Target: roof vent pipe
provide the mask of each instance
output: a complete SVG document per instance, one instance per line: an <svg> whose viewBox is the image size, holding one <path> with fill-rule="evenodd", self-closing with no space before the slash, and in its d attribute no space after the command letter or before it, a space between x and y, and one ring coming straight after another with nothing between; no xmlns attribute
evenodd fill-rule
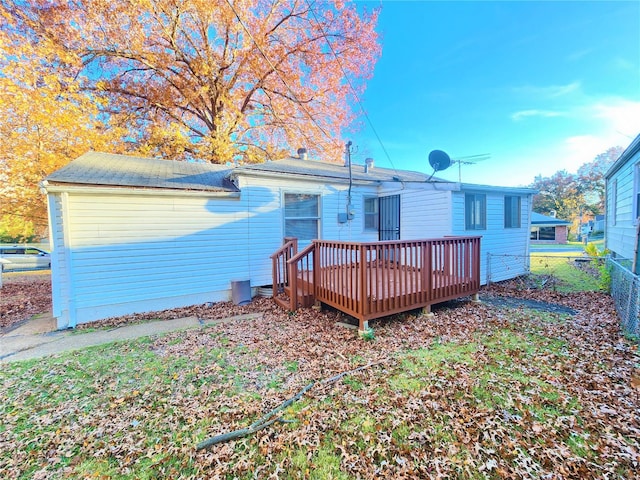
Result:
<svg viewBox="0 0 640 480"><path fill-rule="evenodd" d="M307 152L306 148L298 148L297 152L299 159L304 160L308 159L307 158Z"/></svg>
<svg viewBox="0 0 640 480"><path fill-rule="evenodd" d="M366 158L365 161L365 167L364 169L365 173L369 173L374 167L374 159L372 158Z"/></svg>

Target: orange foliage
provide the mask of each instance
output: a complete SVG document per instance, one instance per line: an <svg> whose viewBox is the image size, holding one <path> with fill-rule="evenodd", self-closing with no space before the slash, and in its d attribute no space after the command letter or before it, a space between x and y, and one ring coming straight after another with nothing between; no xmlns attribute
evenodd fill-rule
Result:
<svg viewBox="0 0 640 480"><path fill-rule="evenodd" d="M34 225L37 234L44 234L47 224L46 204L37 184L47 175L88 150L115 149L115 145L109 140L113 135L98 118L98 110L92 98L78 89L74 66L80 64L79 59L60 55L46 38L26 38L16 31L18 25L11 16L1 11L4 24L0 31L0 98L0 137L2 141L2 151L0 155L0 213L6 232L16 237L22 236L25 225Z"/></svg>
<svg viewBox="0 0 640 480"><path fill-rule="evenodd" d="M355 121L353 87L360 95L380 53L376 26L378 11L368 12L348 2L315 2L308 0L88 0L77 2L63 0L0 0L0 92L0 132L5 140L2 164L11 184L0 192L3 213L43 216L43 200L33 194L41 178L88 149L118 151L177 159L195 158L221 164L233 160L250 163L279 158L304 145L313 156L340 161L344 131Z"/></svg>
<svg viewBox="0 0 640 480"><path fill-rule="evenodd" d="M137 144L140 153L176 158L196 158L222 164L235 158L251 163L281 157L301 145L326 159L339 159L344 130L354 119L352 95L345 73L361 94L380 52L375 29L377 13L359 13L354 5L342 2L313 2L305 0L206 0L138 0L118 1L89 0L82 2L30 2L26 10L15 9L12 14L29 23L34 35L47 36L63 54L82 59L83 90L92 92L114 124L130 126L128 138Z"/></svg>

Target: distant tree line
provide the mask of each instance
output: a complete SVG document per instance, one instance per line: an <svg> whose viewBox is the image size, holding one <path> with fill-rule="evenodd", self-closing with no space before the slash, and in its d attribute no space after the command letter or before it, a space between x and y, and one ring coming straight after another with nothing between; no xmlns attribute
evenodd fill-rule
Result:
<svg viewBox="0 0 640 480"><path fill-rule="evenodd" d="M605 213L605 175L608 170L624 151L623 147L618 146L609 148L606 152L597 155L593 161L583 164L575 174L562 170L558 171L549 177L538 176L530 186L540 192L533 197L533 210L544 215L551 215L554 211L558 218L573 222L577 228L581 220L580 215L596 215Z"/></svg>

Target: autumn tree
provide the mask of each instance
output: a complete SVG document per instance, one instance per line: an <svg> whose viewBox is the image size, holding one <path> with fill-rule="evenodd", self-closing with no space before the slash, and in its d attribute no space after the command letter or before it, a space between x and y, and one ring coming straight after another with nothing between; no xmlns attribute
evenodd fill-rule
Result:
<svg viewBox="0 0 640 480"><path fill-rule="evenodd" d="M595 213L603 213L605 210L605 190L606 186L605 175L608 170L624 151L624 147L616 146L608 149L607 151L600 154L592 161L584 164L578 169L577 177L585 196L586 203L591 206Z"/></svg>
<svg viewBox="0 0 640 480"><path fill-rule="evenodd" d="M344 130L354 121L352 86L359 95L380 53L375 30L377 12L361 13L351 3L302 0L87 0L78 2L37 0L28 2L5 0L5 11L20 24L21 33L30 38L48 38L60 54L80 59L79 72L85 75L78 88L92 93L111 124L130 126L127 139L138 153L175 158L196 158L220 164L235 159L252 162L282 157L301 145L328 159L339 159Z"/></svg>
<svg viewBox="0 0 640 480"><path fill-rule="evenodd" d="M577 216L580 208L584 203L584 196L582 186L575 175L563 170L557 172L550 177L544 177L538 176L530 186L540 192L533 197L533 210L541 214L549 215L552 211L556 212L558 218L570 220Z"/></svg>
<svg viewBox="0 0 640 480"><path fill-rule="evenodd" d="M0 0L0 89L0 130L5 144L0 163L8 178L0 196L2 213L45 222L44 198L37 193L37 184L43 177L88 149L118 151L176 159L192 158L221 163L236 159L249 162L280 158L301 146L328 160L340 159L344 132L354 120L354 94L361 94L380 53L375 27L378 12L368 13L350 3L301 0L82 0L77 2L65 0Z"/></svg>
<svg viewBox="0 0 640 480"><path fill-rule="evenodd" d="M0 33L0 135L3 150L0 154L0 234L4 240L25 240L45 234L47 225L47 214L44 196L40 193L38 184L45 176L90 149L102 150L117 148L110 140L114 131L105 127L93 98L78 89L76 72L81 63L73 56L62 56L58 50L47 38L24 37L19 33L21 26L3 11Z"/></svg>
<svg viewBox="0 0 640 480"><path fill-rule="evenodd" d="M624 150L622 147L613 147L600 154L592 161L582 165L576 174L569 173L565 170L559 171L549 177L537 176L531 186L540 192L533 197L533 210L539 213L549 215L552 211L556 212L558 218L574 222L577 226L581 223L580 214L588 213L594 215L604 212L605 190L605 175L607 171Z"/></svg>

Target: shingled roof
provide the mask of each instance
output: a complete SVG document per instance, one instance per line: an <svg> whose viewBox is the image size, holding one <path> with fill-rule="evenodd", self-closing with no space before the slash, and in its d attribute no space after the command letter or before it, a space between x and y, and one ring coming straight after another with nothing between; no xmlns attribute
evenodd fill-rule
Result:
<svg viewBox="0 0 640 480"><path fill-rule="evenodd" d="M217 192L238 193L239 189L230 181L233 177L241 175L288 175L315 181L344 183L349 181L349 168L340 163L332 163L296 158L291 158L263 163L246 165L235 167L206 163L188 162L130 156L96 152L88 152L47 177L43 183L45 187L56 185L130 187L149 189L166 189ZM375 183L388 182L457 184L421 172L374 167L365 172L365 165L352 164L351 169L352 180L359 183L368 182ZM462 184L462 189L501 190L517 193L535 193L535 191L527 188L502 187Z"/></svg>
<svg viewBox="0 0 640 480"><path fill-rule="evenodd" d="M531 222L531 226L554 226L571 225L571 222L559 219L555 217L546 216L532 211Z"/></svg>
<svg viewBox="0 0 640 480"><path fill-rule="evenodd" d="M227 179L231 169L227 166L204 163L182 162L151 158L147 158L95 152L88 152L50 175L45 179L46 185L59 185L63 184L145 188L223 192L236 192L240 191Z"/></svg>
<svg viewBox="0 0 640 480"><path fill-rule="evenodd" d="M256 173L287 174L314 178L337 180L349 180L349 168L341 163L331 163L291 157L286 159L257 164L245 165L234 169L234 173L238 174L255 172ZM398 170L375 167L366 172L363 165L352 164L351 168L353 181L387 182L397 181L406 182L426 182L431 176L420 172L404 170ZM444 180L433 177L431 182L445 182Z"/></svg>

